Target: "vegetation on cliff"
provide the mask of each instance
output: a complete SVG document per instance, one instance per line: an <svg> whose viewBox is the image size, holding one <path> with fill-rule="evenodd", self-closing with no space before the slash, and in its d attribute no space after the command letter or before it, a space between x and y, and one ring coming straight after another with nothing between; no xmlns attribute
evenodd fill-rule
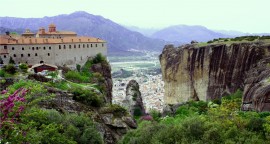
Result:
<svg viewBox="0 0 270 144"><path fill-rule="evenodd" d="M208 102L208 103L200 101L197 102L191 101L179 107L174 115L156 118L151 121L142 121L139 125L138 129L129 131L119 143L126 144L133 144L138 143L142 144L159 143L167 144L174 143L197 143L201 144L208 143L231 143L267 143L270 138L270 112L264 112L260 113L254 112L246 112L240 111L242 92L238 90L236 93L229 96L223 97L221 105L213 102Z"/></svg>
<svg viewBox="0 0 270 144"><path fill-rule="evenodd" d="M15 67L15 74L11 74L6 68L1 69L5 76L7 73L9 77L15 83L6 85L7 79L1 76L0 80L1 84L0 107L0 143L47 143L68 144L83 143L81 144L95 143L99 144L106 143L115 143L130 127L135 128L136 124L128 115L125 109L117 105L112 105L108 97L111 92L109 83L111 78L109 64L102 55L99 54L95 57L87 61L85 65L81 67L80 71L71 70L66 68L61 68L64 74L70 71L84 75L90 81L86 82L73 80L69 81L64 78L57 72L49 72L46 77L42 75L26 73L24 65L19 68ZM121 132L117 131L121 128Z"/></svg>
<svg viewBox="0 0 270 144"><path fill-rule="evenodd" d="M54 109L45 109L39 104L44 103L51 101L56 95L50 93L45 89L44 85L40 82L28 80L22 80L8 87L8 91L3 91L1 95L0 101L1 111L0 115L1 119L0 125L1 129L0 134L0 142L3 143L9 142L12 143L20 143L24 142L33 143L64 143L62 144L70 143L68 144L77 143L102 143L102 139L100 135L95 128L96 127L93 121L87 113L75 113L61 112Z"/></svg>

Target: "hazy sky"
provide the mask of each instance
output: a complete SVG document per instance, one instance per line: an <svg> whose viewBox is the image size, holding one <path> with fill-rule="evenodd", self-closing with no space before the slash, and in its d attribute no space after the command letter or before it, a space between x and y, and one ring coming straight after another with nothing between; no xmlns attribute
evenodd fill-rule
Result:
<svg viewBox="0 0 270 144"><path fill-rule="evenodd" d="M60 14L68 14L77 11L84 11L96 15L100 15L121 24L148 28L155 27L163 27L180 24L195 25L202 25L211 29L222 30L236 30L244 32L270 32L270 0L0 0L1 7L0 10L0 16L25 17L37 17L52 16Z"/></svg>

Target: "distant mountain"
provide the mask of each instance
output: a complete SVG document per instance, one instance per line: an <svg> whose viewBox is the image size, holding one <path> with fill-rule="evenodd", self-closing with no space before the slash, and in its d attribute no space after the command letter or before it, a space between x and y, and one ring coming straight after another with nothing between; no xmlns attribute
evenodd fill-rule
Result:
<svg viewBox="0 0 270 144"><path fill-rule="evenodd" d="M24 32L26 30L22 29L14 29L8 28L0 27L0 34L5 34L7 32L12 32L10 33L15 32L18 34L20 34Z"/></svg>
<svg viewBox="0 0 270 144"><path fill-rule="evenodd" d="M165 42L164 40L159 40L147 37L137 32L131 31L120 25L108 19L103 18L103 17L90 14L85 12L80 11L67 15L60 15L51 17L35 18L26 18L4 17L0 17L0 21L1 23L0 27L11 29L24 29L28 28L32 30L37 30L41 27L46 27L51 23L56 24L58 30L64 30L75 31L78 35L89 36L97 37L106 40L108 43L108 47L109 55L116 55L118 54L123 55L127 55L135 52L131 52L128 50L134 49L142 51L146 50L151 51L161 51L164 46Z"/></svg>
<svg viewBox="0 0 270 144"><path fill-rule="evenodd" d="M234 36L235 37L240 36L251 35L249 33L239 32L241 31L229 30L213 30L216 32L221 33L227 35Z"/></svg>
<svg viewBox="0 0 270 144"><path fill-rule="evenodd" d="M160 30L161 29L155 28L142 28L134 26L123 26L132 31L138 32L148 37L149 37L155 33L156 32Z"/></svg>
<svg viewBox="0 0 270 144"><path fill-rule="evenodd" d="M181 25L177 25L175 26L171 26L163 29L155 33L150 37L160 39L167 41L172 41L182 43L189 43L193 40L195 40L201 42L205 42L211 40L215 38L219 38L230 37L230 36L223 34L210 30L205 27L201 26L195 26Z"/></svg>
<svg viewBox="0 0 270 144"><path fill-rule="evenodd" d="M230 30L214 30L219 33L220 33L234 37L243 36L247 36L256 35L261 36L266 35L270 35L270 33L246 33L238 31Z"/></svg>

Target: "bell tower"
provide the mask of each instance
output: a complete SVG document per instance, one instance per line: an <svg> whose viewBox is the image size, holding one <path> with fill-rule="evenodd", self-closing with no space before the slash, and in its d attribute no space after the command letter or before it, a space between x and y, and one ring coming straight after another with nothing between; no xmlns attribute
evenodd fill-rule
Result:
<svg viewBox="0 0 270 144"><path fill-rule="evenodd" d="M49 27L49 32L56 32L56 26L54 24L50 24Z"/></svg>

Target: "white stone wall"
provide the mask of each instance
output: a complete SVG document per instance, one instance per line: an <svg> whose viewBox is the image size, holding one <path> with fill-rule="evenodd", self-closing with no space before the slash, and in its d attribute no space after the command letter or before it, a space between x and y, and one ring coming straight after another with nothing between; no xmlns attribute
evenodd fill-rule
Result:
<svg viewBox="0 0 270 144"><path fill-rule="evenodd" d="M100 53L105 56L107 56L107 44L105 43L64 43L66 44L43 44L21 45L6 45L9 54L2 54L0 55L6 65L9 62L10 56L15 60L16 64L21 63L27 63L31 65L33 65L41 62L42 61L49 64L60 65L74 66L77 64L84 64L88 58L88 57L92 57L99 53ZM4 45L0 45L0 52L5 51L4 49ZM76 45L76 48L74 48L74 45ZM62 47L60 49L59 45ZM71 45L71 48L68 46ZM79 47L80 44L80 49Z"/></svg>

